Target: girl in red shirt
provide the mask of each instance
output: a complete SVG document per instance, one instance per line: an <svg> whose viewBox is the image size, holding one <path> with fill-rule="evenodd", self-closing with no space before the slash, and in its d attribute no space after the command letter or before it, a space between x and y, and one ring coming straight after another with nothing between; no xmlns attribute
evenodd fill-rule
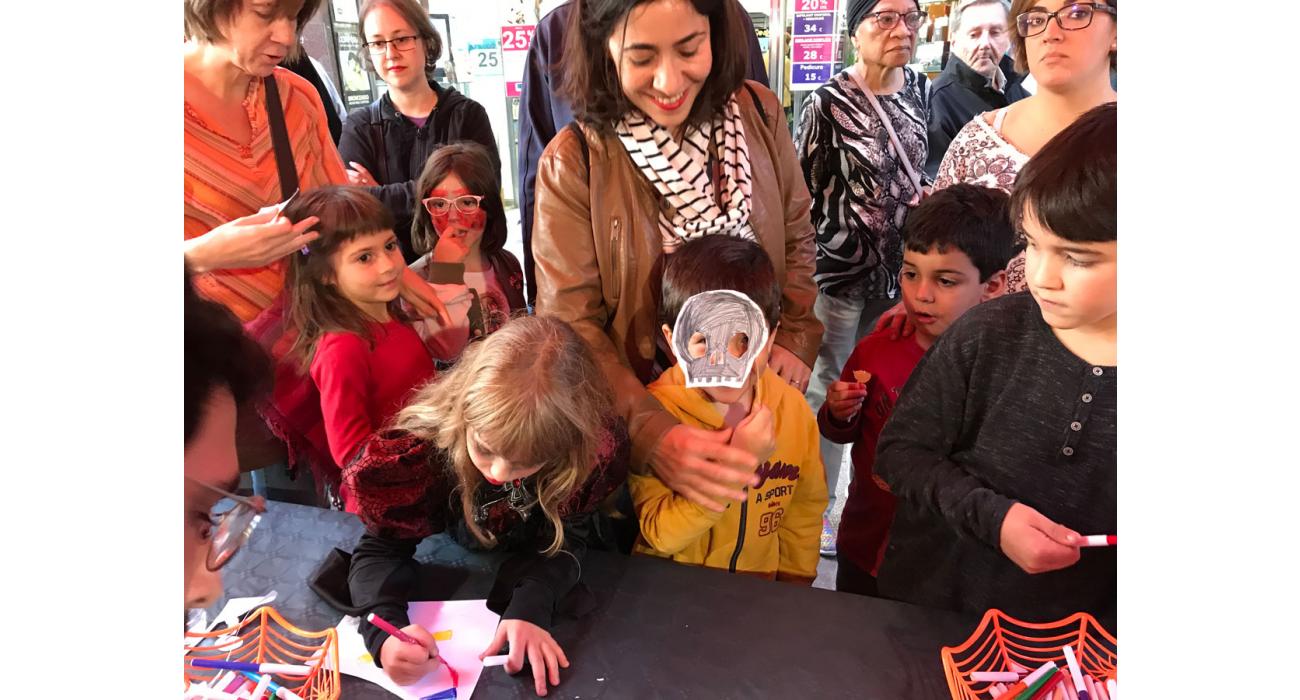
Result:
<svg viewBox="0 0 1300 700"><path fill-rule="evenodd" d="M285 215L294 223L311 215L319 218L320 237L291 257L286 282L290 297L290 318L298 334L290 353L318 388L326 450L317 450L332 456L331 483L339 483L339 470L350 462L368 437L388 422L405 403L411 392L435 376L435 367L429 353L399 307L397 299L406 266L393 229L395 220L376 197L358 188L325 187L304 194L286 208ZM347 512L356 512L356 505L347 487L340 486L339 495Z"/></svg>

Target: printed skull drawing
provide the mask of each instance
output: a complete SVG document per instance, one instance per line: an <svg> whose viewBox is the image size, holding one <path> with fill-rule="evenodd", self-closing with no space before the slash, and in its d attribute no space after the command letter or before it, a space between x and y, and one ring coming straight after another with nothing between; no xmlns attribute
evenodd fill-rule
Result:
<svg viewBox="0 0 1300 700"><path fill-rule="evenodd" d="M686 386L693 388L705 386L743 387L756 356L767 341L768 329L761 309L746 295L729 290L713 290L690 297L680 311L673 330L673 351L686 377Z"/></svg>

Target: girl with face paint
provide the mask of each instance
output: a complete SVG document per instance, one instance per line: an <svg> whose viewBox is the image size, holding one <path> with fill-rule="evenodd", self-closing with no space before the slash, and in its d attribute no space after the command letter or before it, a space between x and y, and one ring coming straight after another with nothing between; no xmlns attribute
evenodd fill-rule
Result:
<svg viewBox="0 0 1300 700"><path fill-rule="evenodd" d="M504 249L506 230L504 210L494 176L495 168L485 148L475 143L463 142L442 147L431 154L415 187L420 203L412 230L412 242L418 252L427 253L411 266L433 285L453 320L447 327L427 319L415 325L436 360L449 364L458 358L469 341L484 337L500 328L514 312L525 308L522 269L518 259Z"/></svg>

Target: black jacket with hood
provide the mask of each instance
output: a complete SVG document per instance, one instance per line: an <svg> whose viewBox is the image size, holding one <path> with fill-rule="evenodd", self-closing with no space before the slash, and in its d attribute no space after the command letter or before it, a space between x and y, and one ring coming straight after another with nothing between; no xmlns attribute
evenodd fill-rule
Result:
<svg viewBox="0 0 1300 700"><path fill-rule="evenodd" d="M1014 72L1011 58L1004 55L999 65L1006 78L1005 88L1001 93L988 85L988 78L974 70L953 52L939 77L934 78L930 91L930 112L928 126L928 152L926 171L932 180L936 177L941 162L951 142L959 131L977 115L1004 107L1028 95L1021 85L1023 76Z"/></svg>

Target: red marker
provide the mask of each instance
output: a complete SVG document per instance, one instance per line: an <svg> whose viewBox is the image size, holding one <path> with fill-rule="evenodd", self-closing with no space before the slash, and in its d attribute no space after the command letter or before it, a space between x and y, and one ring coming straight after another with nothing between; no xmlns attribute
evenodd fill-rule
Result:
<svg viewBox="0 0 1300 700"><path fill-rule="evenodd" d="M1117 546L1117 535L1091 535L1089 536L1084 536L1078 546L1083 547L1094 547Z"/></svg>
<svg viewBox="0 0 1300 700"><path fill-rule="evenodd" d="M370 623L405 643L420 646L419 642L408 634L400 630L387 621L373 613L370 613L365 620Z"/></svg>
<svg viewBox="0 0 1300 700"><path fill-rule="evenodd" d="M374 613L370 613L365 620L396 638L401 642L418 646L423 647L420 642L408 634L400 630L390 623ZM434 652L429 652L430 658L438 658L438 655ZM453 683L455 678L453 675Z"/></svg>

